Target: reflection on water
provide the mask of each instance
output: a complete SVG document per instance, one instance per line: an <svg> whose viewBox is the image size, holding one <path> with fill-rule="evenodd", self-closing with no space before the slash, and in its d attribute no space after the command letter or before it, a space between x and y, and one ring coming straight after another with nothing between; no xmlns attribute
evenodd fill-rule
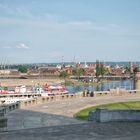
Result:
<svg viewBox="0 0 140 140"><path fill-rule="evenodd" d="M89 85L91 86L85 85L87 86L66 86L66 88L70 91L68 92L73 93L86 90L93 91L104 91L108 90L112 88L117 88L117 87L121 88L125 88L125 89L129 90L133 89L133 80L131 79L129 80L114 81L113 81L109 83L104 83L99 85L93 86Z"/></svg>

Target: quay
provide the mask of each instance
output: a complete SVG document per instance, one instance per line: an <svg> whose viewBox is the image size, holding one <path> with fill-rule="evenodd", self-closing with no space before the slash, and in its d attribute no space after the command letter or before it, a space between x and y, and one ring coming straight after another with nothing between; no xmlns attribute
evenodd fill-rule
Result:
<svg viewBox="0 0 140 140"><path fill-rule="evenodd" d="M52 140L56 140L54 139L60 140L64 139L71 140L71 139L76 140L98 140L102 139L106 140L110 139L117 140L135 140L139 139L140 135L139 131L140 129L140 122L125 122L121 123L117 122L117 123L113 122L105 123L91 123L84 121L76 120L73 116L76 112L82 109L87 107L96 105L109 103L116 102L135 101L140 100L140 94L129 94L114 96L110 96L86 97L81 97L69 99L61 100L49 101L46 103L40 104L33 106L29 106L23 109L23 108L18 109L8 112L6 116L8 120L7 125L7 129L0 133L0 140L13 140L17 139L24 140L34 140L34 139L38 140L42 139L43 140L47 139Z"/></svg>
<svg viewBox="0 0 140 140"><path fill-rule="evenodd" d="M93 106L104 104L117 102L136 101L140 101L140 88L139 84L136 84L136 90L130 90L128 91L124 89L110 89L110 91L102 91L93 93L94 96L89 96L92 95L86 92L75 94L64 95L45 97L38 97L35 99L31 99L27 101L22 101L18 107L9 112L4 115L8 119L6 130L0 133L1 137L1 140L6 140L10 139L13 140L17 139L24 140L28 139L32 140L36 139L41 140L39 139L45 140L46 138L50 140L54 140L55 139L60 140L64 139L71 140L69 139L78 140L98 140L102 139L106 140L110 139L115 140L135 140L139 139L140 135L140 122L110 122L102 123L94 122L89 122L78 120L73 117L75 113L82 109ZM137 79L139 83L140 79ZM13 106L16 107L18 106Z"/></svg>
<svg viewBox="0 0 140 140"><path fill-rule="evenodd" d="M78 120L74 118L73 119L73 115L80 110L88 107L102 104L118 102L135 101L140 100L140 94L134 93L136 94L128 94L112 96L102 96L90 97L74 96L64 97L60 96L52 98L50 97L39 97L37 100L33 99L26 101L21 102L19 106L13 106L18 108L5 114L8 120L7 126L7 130L15 130L31 128L43 127L54 126L66 125L73 124L77 124L86 123L83 121Z"/></svg>

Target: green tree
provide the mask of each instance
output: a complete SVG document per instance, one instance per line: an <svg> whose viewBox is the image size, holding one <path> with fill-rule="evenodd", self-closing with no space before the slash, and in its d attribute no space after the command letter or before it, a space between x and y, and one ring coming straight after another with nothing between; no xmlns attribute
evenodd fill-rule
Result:
<svg viewBox="0 0 140 140"><path fill-rule="evenodd" d="M80 78L80 76L81 76L85 74L85 70L81 68L76 68L74 71L74 76L75 74L78 78L78 82Z"/></svg>
<svg viewBox="0 0 140 140"><path fill-rule="evenodd" d="M105 73L105 70L103 62L101 62L100 65L100 75L103 77Z"/></svg>
<svg viewBox="0 0 140 140"><path fill-rule="evenodd" d="M59 77L64 79L64 82L66 86L66 78L68 77L68 73L65 71L61 71Z"/></svg>
<svg viewBox="0 0 140 140"><path fill-rule="evenodd" d="M97 82L100 81L99 77L101 74L101 69L99 60L96 60L96 74Z"/></svg>
<svg viewBox="0 0 140 140"><path fill-rule="evenodd" d="M22 73L27 73L27 66L25 65L19 65L18 67L18 71Z"/></svg>

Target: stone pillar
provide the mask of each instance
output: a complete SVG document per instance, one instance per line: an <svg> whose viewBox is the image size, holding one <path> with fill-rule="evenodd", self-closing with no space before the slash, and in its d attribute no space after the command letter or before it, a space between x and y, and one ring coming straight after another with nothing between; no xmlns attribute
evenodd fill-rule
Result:
<svg viewBox="0 0 140 140"><path fill-rule="evenodd" d="M134 89L139 90L140 90L140 72L136 72L134 78Z"/></svg>

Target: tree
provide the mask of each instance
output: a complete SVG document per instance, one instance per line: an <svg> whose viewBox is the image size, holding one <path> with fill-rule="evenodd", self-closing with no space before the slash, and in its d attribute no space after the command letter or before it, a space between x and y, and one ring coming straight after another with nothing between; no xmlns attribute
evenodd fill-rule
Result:
<svg viewBox="0 0 140 140"><path fill-rule="evenodd" d="M18 67L18 71L22 73L27 73L27 66L25 65L19 65Z"/></svg>
<svg viewBox="0 0 140 140"><path fill-rule="evenodd" d="M64 79L65 84L66 86L66 77L68 77L68 73L65 71L61 71L59 77Z"/></svg>
<svg viewBox="0 0 140 140"><path fill-rule="evenodd" d="M78 82L80 78L80 76L81 76L85 74L85 70L81 68L76 68L74 71L74 76L75 74L78 78Z"/></svg>
<svg viewBox="0 0 140 140"><path fill-rule="evenodd" d="M96 74L97 82L100 81L99 77L101 74L100 64L99 60L96 60Z"/></svg>
<svg viewBox="0 0 140 140"><path fill-rule="evenodd" d="M105 73L105 70L103 62L101 63L100 64L100 75L103 77Z"/></svg>

